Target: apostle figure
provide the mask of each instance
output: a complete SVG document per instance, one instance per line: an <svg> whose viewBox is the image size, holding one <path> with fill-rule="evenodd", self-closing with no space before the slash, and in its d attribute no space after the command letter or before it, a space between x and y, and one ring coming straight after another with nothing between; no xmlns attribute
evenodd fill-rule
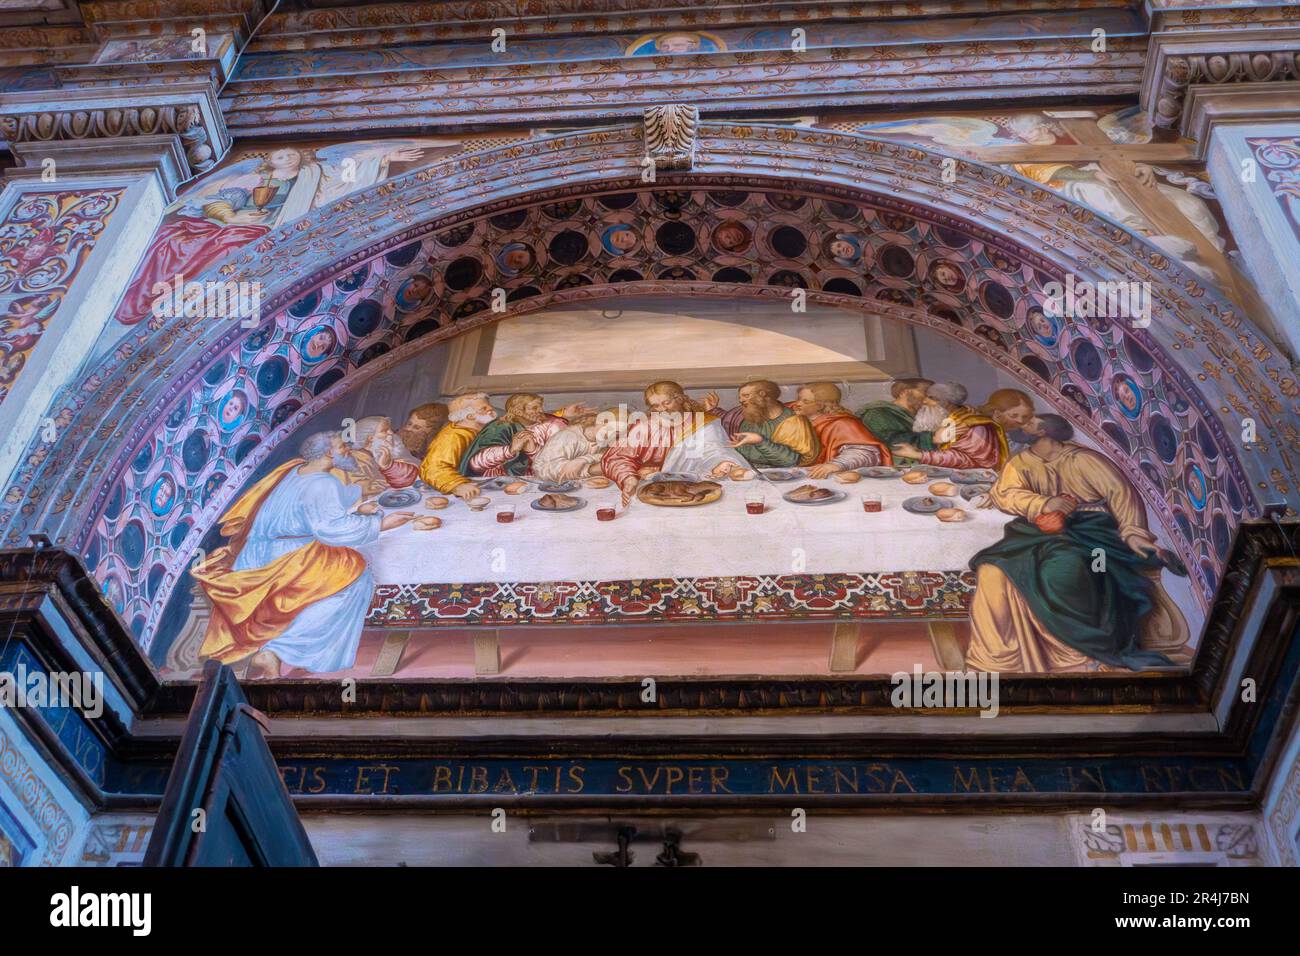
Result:
<svg viewBox="0 0 1300 956"><path fill-rule="evenodd" d="M840 389L831 382L814 382L801 387L796 400L790 403L792 410L808 419L818 440L820 451L808 473L810 478L823 479L841 471L892 463L891 451L851 412L840 404L842 396Z"/></svg>
<svg viewBox="0 0 1300 956"><path fill-rule="evenodd" d="M790 410L780 400L780 386L768 380L757 380L739 388L739 407L726 415L726 426L732 437L731 443L753 467L788 467L813 464L820 451L820 444L809 420Z"/></svg>
<svg viewBox="0 0 1300 956"><path fill-rule="evenodd" d="M518 476L532 474L531 457L554 435L569 425L569 418L590 412L584 404L575 403L552 414L544 411L544 401L541 396L529 393L517 393L506 399L504 414L481 428L462 457L459 470L464 474L479 477Z"/></svg>
<svg viewBox="0 0 1300 956"><path fill-rule="evenodd" d="M721 477L736 468L748 468L747 462L732 447L718 419L716 394L710 392L701 403L690 399L677 382L659 381L647 387L643 393L650 413L626 429L626 434L606 450L601 463L602 473L621 488L623 504L627 504L641 479L660 471L701 476Z"/></svg>
<svg viewBox="0 0 1300 956"><path fill-rule="evenodd" d="M1003 540L977 553L970 561L978 579L971 611L971 641L966 658L967 669L1000 672L1048 672L1085 668L1092 662L1133 669L1170 664L1168 657L1144 646L1178 646L1186 641L1187 624L1159 582L1159 569L1167 563L1147 525L1145 509L1134 487L1104 455L1072 442L1073 428L1060 416L1043 414L1012 436L1030 446L1010 460L989 494L997 507L1016 517L1006 525ZM1144 624L1175 632L1175 636L1144 633Z"/></svg>
<svg viewBox="0 0 1300 956"><path fill-rule="evenodd" d="M358 420L355 427L354 456L358 461L362 475L368 480L380 479L388 488L403 488L412 486L419 476L419 461L413 457L392 428L390 419L384 416L371 416Z"/></svg>
<svg viewBox="0 0 1300 956"><path fill-rule="evenodd" d="M890 448L900 443L907 443L921 450L934 449L930 433L938 424L943 414L938 414L933 424L924 428L926 416L934 416L938 409L933 403L927 403L927 390L935 383L925 378L906 378L893 381L890 388L891 400L870 402L859 411L858 416L870 432ZM895 453L894 458L900 463L909 459Z"/></svg>
<svg viewBox="0 0 1300 956"><path fill-rule="evenodd" d="M462 460L480 430L497 417L485 393L474 393L457 397L449 403L448 421L439 431L430 444L421 464L420 477L440 493L452 493L467 500L479 496L479 487L461 468Z"/></svg>
<svg viewBox="0 0 1300 956"><path fill-rule="evenodd" d="M599 475L604 451L610 443L614 429L598 421L596 413L588 413L577 417L566 427L555 433L532 457L532 474L547 481L558 483ZM607 419L617 414L616 410L608 410L604 413Z"/></svg>
<svg viewBox="0 0 1300 956"><path fill-rule="evenodd" d="M374 503L358 505L362 490L339 479L334 469L350 467L346 448L338 431L312 435L302 444L302 457L288 461L249 488L221 518L220 530L230 541L191 570L213 607L200 655L229 663L252 656L248 677L279 677L281 662L319 674L352 667L373 588L373 579L357 547L374 542L382 532L404 525L414 515L395 512L381 517Z"/></svg>
<svg viewBox="0 0 1300 956"><path fill-rule="evenodd" d="M907 442L894 445L895 453L914 458L924 464L961 469L987 469L1000 470L1010 457L1006 431L1020 429L1034 419L1032 399L1024 392L1014 389L1000 389L991 393L986 403L977 410L966 405L967 391L961 384L948 382L931 385L927 395L944 409L945 417L931 437L937 449L926 452Z"/></svg>
<svg viewBox="0 0 1300 956"><path fill-rule="evenodd" d="M406 420L397 432L398 437L407 452L418 461L423 459L433 438L448 420L448 406L440 402L433 402L420 405L409 411Z"/></svg>

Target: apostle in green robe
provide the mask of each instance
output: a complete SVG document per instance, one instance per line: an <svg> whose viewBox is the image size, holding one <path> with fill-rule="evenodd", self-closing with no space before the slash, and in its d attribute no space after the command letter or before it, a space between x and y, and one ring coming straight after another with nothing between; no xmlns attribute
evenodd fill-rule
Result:
<svg viewBox="0 0 1300 956"><path fill-rule="evenodd" d="M873 401L858 411L858 416L866 426L882 443L891 448L897 444L909 444L922 451L929 451L935 448L932 438L932 431L943 417L942 410L927 402L927 392L933 381L922 378L896 379L891 385L891 400ZM931 428L919 428L916 421L918 413L922 413L922 424L927 413L938 417ZM895 463L907 463L915 460L895 455Z"/></svg>
<svg viewBox="0 0 1300 956"><path fill-rule="evenodd" d="M754 467L789 467L812 464L816 460L820 447L815 431L807 418L792 411L780 402L780 386L770 381L754 381L739 389L739 415L732 414L726 424L732 435L731 445Z"/></svg>
<svg viewBox="0 0 1300 956"><path fill-rule="evenodd" d="M1001 511L1017 516L1005 526L1003 540L977 553L970 562L978 577L971 612L971 639L966 658L967 669L1002 672L1054 672L1104 666L1138 669L1172 663L1158 648L1174 650L1187 641L1187 622L1160 584L1161 567L1186 574L1176 558L1158 548L1136 489L1103 454L1072 442L1073 428L1060 416L1041 415L1016 438L1031 441L1030 447L1011 458L989 495Z"/></svg>
<svg viewBox="0 0 1300 956"><path fill-rule="evenodd" d="M516 477L531 474L531 459L549 439L568 425L570 417L589 412L585 405L575 403L552 415L543 410L543 397L530 393L518 393L507 398L504 413L481 429L462 456L458 470L461 474L472 477Z"/></svg>

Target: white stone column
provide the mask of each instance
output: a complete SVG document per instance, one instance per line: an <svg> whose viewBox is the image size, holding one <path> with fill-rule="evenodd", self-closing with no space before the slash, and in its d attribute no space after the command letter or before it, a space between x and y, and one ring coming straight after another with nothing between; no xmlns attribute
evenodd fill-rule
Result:
<svg viewBox="0 0 1300 956"><path fill-rule="evenodd" d="M1271 315L1256 318L1294 361L1300 356L1300 83L1275 84L1241 84L1234 87L1192 88L1188 93L1182 126L1183 134L1195 139L1241 255L1242 265L1254 281Z"/></svg>

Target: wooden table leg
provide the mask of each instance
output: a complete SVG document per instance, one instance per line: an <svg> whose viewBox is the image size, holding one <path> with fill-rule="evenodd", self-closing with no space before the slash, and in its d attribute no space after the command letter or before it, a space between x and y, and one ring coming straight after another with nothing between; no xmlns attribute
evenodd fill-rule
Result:
<svg viewBox="0 0 1300 956"><path fill-rule="evenodd" d="M473 634L473 642L475 666L475 673L482 675L500 674L501 664L498 630L491 630Z"/></svg>
<svg viewBox="0 0 1300 956"><path fill-rule="evenodd" d="M855 672L857 666L858 642L862 632L862 625L855 623L840 623L834 625L832 632L829 669L833 673Z"/></svg>
<svg viewBox="0 0 1300 956"><path fill-rule="evenodd" d="M398 630L386 634L380 651L372 667L371 677L391 677L398 668L403 653L410 639L410 632L405 630Z"/></svg>
<svg viewBox="0 0 1300 956"><path fill-rule="evenodd" d="M956 625L953 621L938 620L926 622L927 632L940 666L946 671L963 671L965 667L965 654L957 633Z"/></svg>

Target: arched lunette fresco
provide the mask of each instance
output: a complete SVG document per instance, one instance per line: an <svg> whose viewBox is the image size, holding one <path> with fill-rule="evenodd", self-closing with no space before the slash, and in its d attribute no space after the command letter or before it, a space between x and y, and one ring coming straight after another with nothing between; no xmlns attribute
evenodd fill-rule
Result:
<svg viewBox="0 0 1300 956"><path fill-rule="evenodd" d="M1213 587L1215 530L1203 505L1210 494L1238 495L1225 514L1251 513L1261 500L1288 496L1294 487L1295 382L1250 326L1193 276L1129 233L1031 183L994 169L958 160L954 183L943 183L943 154L838 133L705 123L694 172L661 176L656 192L758 189L803 194L809 207L824 210L826 203L861 204L873 217L895 215L921 223L925 232L945 228L1008 256L1026 287L1072 272L1079 279L1129 278L1152 283L1152 328L1124 333L1162 374L1202 427L1224 482L1201 473L1207 487L1185 530L1191 554L1202 560L1201 593ZM122 607L147 635L145 608L161 604L174 564L155 574L147 554L191 547L250 469L305 415L306 405L279 422L266 418L257 444L235 463L238 442L212 449L232 466L184 536L166 536L107 528L105 517L128 503L123 479L179 404L207 376L217 388L230 385L214 370L264 332L194 320L171 320L126 338L110 359L53 407L63 432L53 448L33 448L22 478L5 499L9 541L39 527L98 562L94 537L141 550ZM540 206L593 194L640 190L640 130L623 128L542 140L440 164L336 203L227 258L208 277L262 281L277 323L307 293L355 273L363 262L401 260L412 242L424 242L399 269L425 270L443 283L426 312L454 310L482 289L471 283L447 299L446 269L456 261L455 248L435 237L501 216L515 205ZM1003 349L971 339L973 330L926 312L935 323L1024 375L1023 357L1033 352L1030 332L1007 330ZM660 279L676 291L716 276L695 274L660 245L655 261L665 268L687 270ZM380 315L374 328L357 342L417 325L421 317ZM1232 440L1244 416L1257 416L1262 445L1242 450ZM788 269L816 291L837 268L829 255L815 272ZM549 268L542 289L551 289L583 272L580 262ZM799 283L777 275L781 249L768 248L759 281ZM478 279L510 289L526 285L537 275L492 275L490 266ZM1138 449L1127 450L1148 493L1163 483L1140 469ZM570 289L569 294L594 294L614 270L603 264L591 287ZM312 408L350 386L338 379L322 388ZM282 385L312 379L291 367ZM786 212L777 207L760 228L774 226ZM428 337L428 345L458 331L444 328ZM1089 432L1103 442L1111 437L1092 422ZM1042 394L1042 372L1026 378ZM104 450L92 459L84 450L97 446ZM355 353L348 372L363 364ZM460 321L464 327L493 315Z"/></svg>

